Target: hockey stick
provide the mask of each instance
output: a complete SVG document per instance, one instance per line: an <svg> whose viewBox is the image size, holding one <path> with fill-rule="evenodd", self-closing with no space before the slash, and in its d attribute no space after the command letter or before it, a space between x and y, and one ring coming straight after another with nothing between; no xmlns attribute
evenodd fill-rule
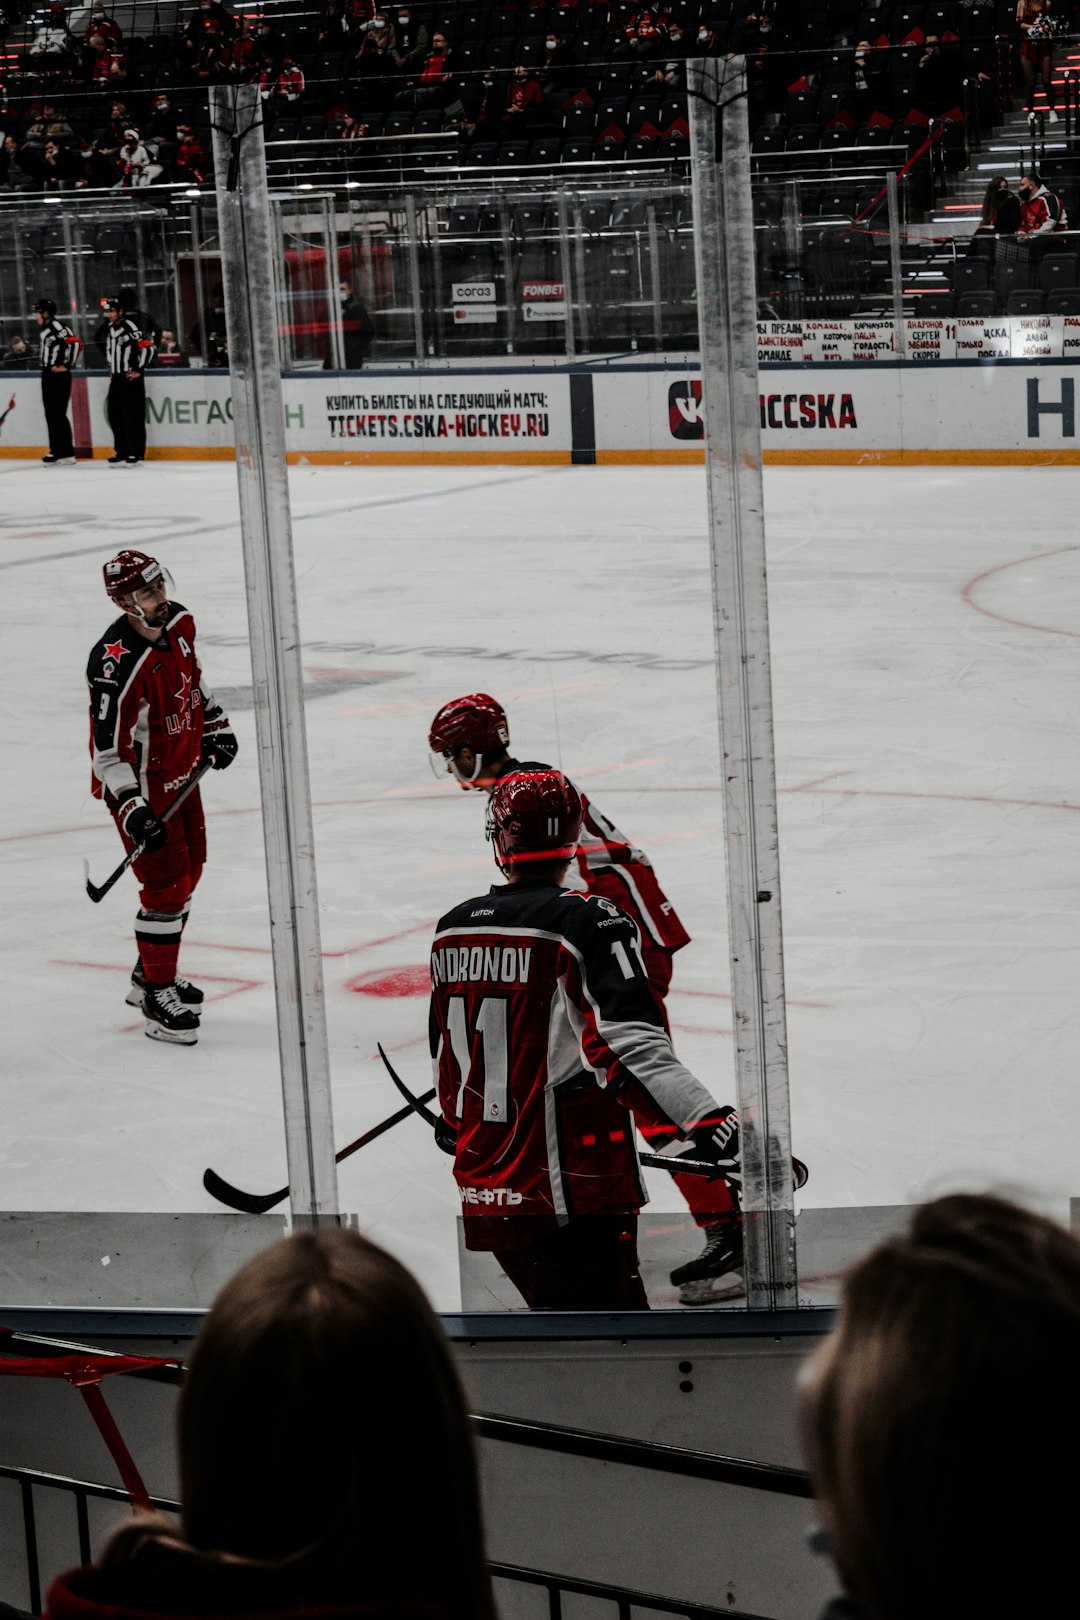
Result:
<svg viewBox="0 0 1080 1620"><path fill-rule="evenodd" d="M209 1167L204 1173L203 1186L217 1200L241 1212L256 1214L265 1213L287 1198L291 1189L288 1185L275 1192L263 1195L247 1193L229 1184ZM335 1154L335 1163L339 1163L407 1118L412 1111L412 1103L373 1127ZM426 1103L436 1095L433 1089L414 1102Z"/></svg>
<svg viewBox="0 0 1080 1620"><path fill-rule="evenodd" d="M83 861L86 890L91 902L98 903L108 893L131 864L144 853L146 845L141 843L134 847L122 862L100 887L95 885L90 880L88 859ZM202 764L196 773L159 818L162 824L166 824L193 791L212 766L212 760L208 758Z"/></svg>
<svg viewBox="0 0 1080 1620"><path fill-rule="evenodd" d="M683 1159L645 1152L639 1152L638 1157L640 1165L663 1169L673 1174L685 1173L719 1179L725 1176L725 1171L705 1161ZM435 1093L430 1092L419 1098L412 1093L391 1064L381 1044L377 1043L377 1048L385 1068L396 1087L412 1109L432 1128L436 1128L440 1122L435 1114L424 1105Z"/></svg>

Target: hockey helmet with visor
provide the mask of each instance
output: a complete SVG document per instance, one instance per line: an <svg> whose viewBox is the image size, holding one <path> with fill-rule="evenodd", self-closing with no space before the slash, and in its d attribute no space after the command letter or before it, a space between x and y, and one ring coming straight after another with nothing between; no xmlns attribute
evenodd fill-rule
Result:
<svg viewBox="0 0 1080 1620"><path fill-rule="evenodd" d="M513 772L499 781L490 798L487 817L487 835L492 844L496 863L504 873L527 863L566 863L574 857L581 835L583 811L580 798L572 782L557 770L537 772Z"/></svg>
<svg viewBox="0 0 1080 1620"><path fill-rule="evenodd" d="M124 549L103 566L104 587L109 598L125 611L149 624L149 619L138 602L135 593L141 589L151 588L160 583L165 595L166 607L173 591L173 580L158 560L138 550Z"/></svg>
<svg viewBox="0 0 1080 1620"><path fill-rule="evenodd" d="M434 718L429 733L430 762L437 779L450 772L466 788L476 782L481 773L485 758L503 753L509 745L509 730L507 716L501 704L488 694L476 693L456 698L443 705ZM465 747L474 754L474 766L467 775L456 763L456 757Z"/></svg>

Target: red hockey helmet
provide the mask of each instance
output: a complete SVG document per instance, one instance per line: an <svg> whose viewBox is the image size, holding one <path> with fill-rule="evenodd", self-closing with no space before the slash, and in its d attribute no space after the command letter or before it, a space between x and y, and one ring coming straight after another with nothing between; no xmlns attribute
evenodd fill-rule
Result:
<svg viewBox="0 0 1080 1620"><path fill-rule="evenodd" d="M449 768L463 786L467 786L479 776L484 757L503 752L509 745L509 731L506 713L497 700L487 694L477 693L456 698L443 705L434 718L428 735L434 773L439 777ZM465 746L476 755L476 765L470 777L464 778L453 764L454 756Z"/></svg>
<svg viewBox="0 0 1080 1620"><path fill-rule="evenodd" d="M116 603L122 606L124 598L129 598L138 587L149 585L164 577L162 567L157 560L137 550L124 549L103 566L103 574L106 593Z"/></svg>
<svg viewBox="0 0 1080 1620"><path fill-rule="evenodd" d="M538 772L514 772L500 780L492 793L488 807L487 834L494 846L496 864L504 871L523 863L568 861L573 857L581 835L583 812L580 798L573 784L558 770Z"/></svg>

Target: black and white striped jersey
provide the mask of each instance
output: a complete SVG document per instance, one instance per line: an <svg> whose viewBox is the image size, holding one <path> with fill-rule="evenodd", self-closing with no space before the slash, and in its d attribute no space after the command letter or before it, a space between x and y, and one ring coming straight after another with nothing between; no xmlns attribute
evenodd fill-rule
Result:
<svg viewBox="0 0 1080 1620"><path fill-rule="evenodd" d="M129 372L145 370L153 357L155 348L152 338L144 336L130 319L126 318L110 326L106 339L107 366L112 375L122 375Z"/></svg>
<svg viewBox="0 0 1080 1620"><path fill-rule="evenodd" d="M82 350L81 340L74 334L72 328L55 316L41 329L41 344L40 363L43 370L49 370L57 365L69 370L77 363Z"/></svg>

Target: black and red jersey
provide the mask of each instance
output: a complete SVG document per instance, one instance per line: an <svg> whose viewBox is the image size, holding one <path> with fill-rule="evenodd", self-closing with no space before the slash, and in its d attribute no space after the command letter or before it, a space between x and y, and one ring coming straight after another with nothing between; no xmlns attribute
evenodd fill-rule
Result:
<svg viewBox="0 0 1080 1620"><path fill-rule="evenodd" d="M115 620L91 651L87 668L90 702L90 743L93 795L114 799L136 788L145 798L174 792L188 780L200 761L205 709L214 703L205 687L195 647L196 630L190 611L174 601L162 636L154 642L144 639L126 614Z"/></svg>
<svg viewBox="0 0 1080 1620"><path fill-rule="evenodd" d="M649 859L641 849L633 845L617 827L604 816L575 783L583 807L583 831L576 858L580 879L589 892L606 896L631 916L655 945L674 953L689 943L691 938L662 889ZM542 762L510 760L500 772L500 778L513 772L549 771L556 768Z"/></svg>
<svg viewBox="0 0 1080 1620"><path fill-rule="evenodd" d="M563 889L547 880L500 886L455 908L440 921L432 949L431 1049L441 1113L457 1127L455 1174L462 1200L468 1248L512 1248L588 1212L638 1210L645 1201L634 1138L635 1120L683 1136L718 1106L703 1085L676 1058L643 966L636 924L606 898Z"/></svg>

